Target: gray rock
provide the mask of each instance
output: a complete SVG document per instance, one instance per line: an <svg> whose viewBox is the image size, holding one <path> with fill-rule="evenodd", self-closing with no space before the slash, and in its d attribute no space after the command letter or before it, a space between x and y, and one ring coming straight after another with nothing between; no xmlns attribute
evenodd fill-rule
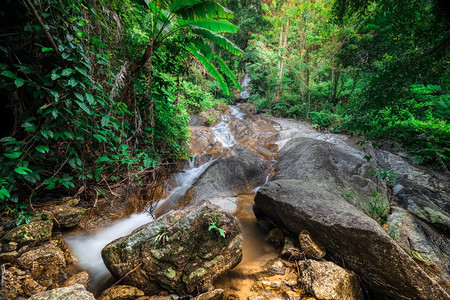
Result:
<svg viewBox="0 0 450 300"><path fill-rule="evenodd" d="M219 159L212 163L211 165L199 178L181 201L178 207L182 207L190 203L197 204L215 197L227 197L250 192L257 186L262 185L265 181L265 169L267 168L268 162L244 146L236 145L231 148L231 156Z"/></svg>
<svg viewBox="0 0 450 300"><path fill-rule="evenodd" d="M378 191L382 203L388 207L389 203L387 197L386 187L382 181L378 181L373 177L374 171L377 168L375 164L367 162L359 151L350 148L324 141L308 138L299 138L294 140L291 140L280 150L278 167L279 171L276 179L300 179L309 182L322 188L366 212L369 216L372 212L370 206L367 201L373 199L373 191Z"/></svg>
<svg viewBox="0 0 450 300"><path fill-rule="evenodd" d="M298 234L305 229L311 232L326 248L329 254L338 261L344 261L347 267L362 276L371 290L401 299L450 299L450 295L433 279L397 244L390 237L377 223L359 210L339 197L306 181L292 180L279 180L267 184L260 188L255 198L255 214L271 218L275 222L281 224L293 234Z"/></svg>
<svg viewBox="0 0 450 300"><path fill-rule="evenodd" d="M307 257L317 259L321 259L326 255L326 251L324 246L317 240L311 236L311 234L306 230L304 230L300 232L299 237L299 241L301 248L303 252Z"/></svg>
<svg viewBox="0 0 450 300"><path fill-rule="evenodd" d="M450 233L450 194L439 191L433 191L428 188L414 183L405 179L401 179L397 182L399 183L394 189L394 194L401 205L406 209L410 211L423 220L449 233Z"/></svg>
<svg viewBox="0 0 450 300"><path fill-rule="evenodd" d="M300 277L305 291L312 294L316 299L337 300L362 300L363 296L362 291L359 285L358 280L355 274L340 267L332 262L325 261L321 262L313 260L299 261Z"/></svg>
<svg viewBox="0 0 450 300"><path fill-rule="evenodd" d="M423 267L423 269L445 289L450 291L450 240L440 235L432 226L418 218L413 214L399 207L393 207L390 215L387 220L387 224L389 224L389 233L402 248Z"/></svg>
<svg viewBox="0 0 450 300"><path fill-rule="evenodd" d="M158 292L163 289L176 294L191 293L198 290L202 291L214 279L238 264L242 257L242 229L236 218L228 213L219 211L218 207L210 204L205 204L178 211L172 211L153 222L142 226L134 231L129 235L116 240L107 245L102 251L102 256L105 264L115 278L119 279L131 271L129 275L124 278L124 283L135 286L150 295ZM219 228L225 230L225 239L220 234ZM216 227L211 227L213 222Z"/></svg>
<svg viewBox="0 0 450 300"><path fill-rule="evenodd" d="M83 285L77 284L67 287L59 288L43 292L36 294L29 298L29 300L95 300L94 295L86 290Z"/></svg>

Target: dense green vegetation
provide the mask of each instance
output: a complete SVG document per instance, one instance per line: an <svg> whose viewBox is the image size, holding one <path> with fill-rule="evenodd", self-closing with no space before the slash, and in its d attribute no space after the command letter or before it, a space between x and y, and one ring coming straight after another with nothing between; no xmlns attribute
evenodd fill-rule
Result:
<svg viewBox="0 0 450 300"><path fill-rule="evenodd" d="M3 126L1 137L2 154L0 158L0 208L3 213L22 214L31 209L34 201L51 191L56 195L81 194L103 193L111 182L126 180L141 183L150 180L153 170L189 156L186 143L189 137L187 110L197 112L212 105L212 97L206 98L208 94L215 93L224 97L230 93L225 79L239 87L236 78L218 53L221 49L240 56L241 50L220 34L237 32L238 28L228 21L234 14L215 1L104 1L54 0L36 1L8 1L1 9L2 33L0 47L0 86L2 94ZM206 88L196 84L204 74L196 69L205 70L218 84ZM188 78L187 73L198 74Z"/></svg>
<svg viewBox="0 0 450 300"><path fill-rule="evenodd" d="M318 127L340 132L345 131L358 133L372 139L382 139L394 142L413 154L416 162L432 162L441 169L450 164L450 100L449 87L450 31L444 3L427 0L410 1L406 0L350 1L339 0L281 1L231 1L230 7L236 11L243 6L248 8L236 19L239 26L247 26L249 20L254 22L253 30L248 30L244 57L238 61L241 72L247 72L252 78L250 102L254 102L260 112L269 112L275 115L308 120ZM244 38L235 41L242 42Z"/></svg>
<svg viewBox="0 0 450 300"><path fill-rule="evenodd" d="M231 103L240 90L239 81L247 73L251 78L249 101L261 112L309 121L319 128L339 132L345 131L364 135L370 139L386 140L413 154L417 163L431 163L445 170L450 164L450 73L450 29L444 1L422 0L302 0L229 0L225 1L191 0L153 1L147 0L101 1L81 0L6 0L0 11L0 83L2 113L0 171L0 209L7 214L21 214L31 209L33 202L46 195L79 194L86 196L104 192L112 182L133 181L140 184L150 181L156 169L189 157L186 143L189 138L188 116L225 103Z"/></svg>

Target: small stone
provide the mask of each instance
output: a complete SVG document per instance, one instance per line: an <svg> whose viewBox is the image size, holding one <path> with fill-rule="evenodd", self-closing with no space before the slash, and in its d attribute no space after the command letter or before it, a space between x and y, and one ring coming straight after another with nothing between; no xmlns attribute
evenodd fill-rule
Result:
<svg viewBox="0 0 450 300"><path fill-rule="evenodd" d="M285 238L285 237L281 229L277 228L273 228L273 229L269 231L268 235L266 237L267 240L272 242L278 245L281 245L283 242Z"/></svg>
<svg viewBox="0 0 450 300"><path fill-rule="evenodd" d="M16 242L10 242L6 244L3 244L2 249L3 247L3 251L8 252L14 251L17 250L18 243Z"/></svg>
<svg viewBox="0 0 450 300"><path fill-rule="evenodd" d="M294 239L290 237L286 237L284 243L283 249L281 251L281 256L289 260L300 260L303 256L303 254L299 248L295 245L295 241Z"/></svg>
<svg viewBox="0 0 450 300"><path fill-rule="evenodd" d="M6 252L0 253L0 265L2 264L9 263L14 264L17 260L17 258L19 254L17 251L12 251L10 252Z"/></svg>
<svg viewBox="0 0 450 300"><path fill-rule="evenodd" d="M222 300L224 291L221 289L216 289L211 291L210 291L197 296L191 299L194 300Z"/></svg>
<svg viewBox="0 0 450 300"><path fill-rule="evenodd" d="M133 300L138 297L145 296L144 292L135 287L126 285L117 285L109 288L105 290L97 300Z"/></svg>
<svg viewBox="0 0 450 300"><path fill-rule="evenodd" d="M324 246L318 241L312 237L308 231L304 230L299 234L299 241L301 248L306 256L310 258L320 259L324 257L326 255L326 251Z"/></svg>
<svg viewBox="0 0 450 300"><path fill-rule="evenodd" d="M29 269L36 265L52 267L53 268L64 268L66 265L64 254L61 249L51 244L45 244L45 245L31 249L31 250L21 255L18 259L18 263L21 268L25 269Z"/></svg>
<svg viewBox="0 0 450 300"><path fill-rule="evenodd" d="M38 293L42 292L46 290L46 287L45 287L41 285L32 278L31 277L27 277L24 281L22 287L25 294L30 297L31 296Z"/></svg>
<svg viewBox="0 0 450 300"><path fill-rule="evenodd" d="M279 281L265 281L264 279L261 283L264 289L280 289L282 287L282 283Z"/></svg>
<svg viewBox="0 0 450 300"><path fill-rule="evenodd" d="M83 210L72 206L66 205L54 205L46 208L43 212L51 216L54 221L54 225L60 228L65 229L73 228L77 226L83 214Z"/></svg>
<svg viewBox="0 0 450 300"><path fill-rule="evenodd" d="M288 300L301 300L301 294L300 292L292 291L286 291L286 295Z"/></svg>
<svg viewBox="0 0 450 300"><path fill-rule="evenodd" d="M304 290L319 299L338 300L359 300L363 299L362 291L355 273L342 268L332 262L324 261L307 260L299 262L300 276Z"/></svg>
<svg viewBox="0 0 450 300"><path fill-rule="evenodd" d="M228 295L226 300L240 300L240 297L238 295L234 294L230 294Z"/></svg>
<svg viewBox="0 0 450 300"><path fill-rule="evenodd" d="M278 260L278 261L273 262L270 266L268 270L268 272L274 275L284 275L285 273L285 268L282 261Z"/></svg>
<svg viewBox="0 0 450 300"><path fill-rule="evenodd" d="M77 284L67 287L59 288L46 291L36 294L29 298L29 300L95 300L93 294L85 290L84 286Z"/></svg>
<svg viewBox="0 0 450 300"><path fill-rule="evenodd" d="M70 277L63 285L65 288L65 286L69 286L75 284L79 284L83 285L86 289L88 289L90 276L86 271L82 271L82 272L76 274Z"/></svg>
<svg viewBox="0 0 450 300"><path fill-rule="evenodd" d="M65 197L61 198L59 202L64 204L67 205L71 206L75 206L79 204L79 199L75 197L67 196L69 197Z"/></svg>

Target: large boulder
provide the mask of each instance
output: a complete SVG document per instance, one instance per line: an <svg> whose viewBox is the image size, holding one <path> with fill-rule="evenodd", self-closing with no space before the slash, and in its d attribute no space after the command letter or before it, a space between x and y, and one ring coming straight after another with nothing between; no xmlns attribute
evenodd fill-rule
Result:
<svg viewBox="0 0 450 300"><path fill-rule="evenodd" d="M361 209L370 215L374 212L369 203L373 198L374 191L378 192L378 199L386 208L389 205L386 188L383 182L373 177L375 173L376 167L373 163L367 161L361 152L350 147L310 138L299 138L290 140L279 152L278 174L276 179L299 179L307 181L322 188Z"/></svg>
<svg viewBox="0 0 450 300"><path fill-rule="evenodd" d="M134 231L129 235L116 240L107 245L102 251L102 256L105 264L115 278L119 279L128 274L123 280L125 284L136 286L148 295L164 290L178 294L187 294L197 291L207 290L214 279L238 264L242 257L242 229L237 219L228 213L220 211L218 207L207 203L179 211L172 211L153 222L142 226Z"/></svg>
<svg viewBox="0 0 450 300"><path fill-rule="evenodd" d="M36 294L29 298L29 300L95 300L93 294L87 291L82 284L76 284L71 286L60 288L54 289Z"/></svg>
<svg viewBox="0 0 450 300"><path fill-rule="evenodd" d="M297 180L278 180L267 184L260 188L256 195L254 208L256 216L265 216L282 225L296 236L305 228L324 245L328 254L338 262L344 261L346 267L361 275L369 287L373 292L390 296L400 299L450 299L450 295L415 262L376 222L354 206L345 201L340 197L310 182Z"/></svg>
<svg viewBox="0 0 450 300"><path fill-rule="evenodd" d="M200 203L209 199L213 196L217 198L222 197L227 197L252 192L254 188L264 183L266 176L265 172L268 167L268 162L258 154L241 145L236 145L231 148L231 152L229 157L220 158L213 162L205 172L201 175L177 206L182 207L190 203Z"/></svg>

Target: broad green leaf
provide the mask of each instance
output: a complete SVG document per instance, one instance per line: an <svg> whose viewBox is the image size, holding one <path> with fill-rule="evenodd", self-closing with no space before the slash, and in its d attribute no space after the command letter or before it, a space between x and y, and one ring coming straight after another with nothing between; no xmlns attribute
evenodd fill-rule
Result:
<svg viewBox="0 0 450 300"><path fill-rule="evenodd" d="M199 20L182 20L178 23L178 27L181 27L179 28L194 26L211 30L212 31L218 33L235 33L237 32L239 28L238 27L227 20L219 19L220 20L212 19L203 19Z"/></svg>
<svg viewBox="0 0 450 300"><path fill-rule="evenodd" d="M85 101L84 100L83 94L82 96L80 93L75 92L74 95L75 93L75 97L81 101Z"/></svg>
<svg viewBox="0 0 450 300"><path fill-rule="evenodd" d="M203 38L209 39L211 41L221 47L233 54L238 56L243 54L243 52L239 47L223 36L211 30L194 26L190 26L193 33L203 36Z"/></svg>
<svg viewBox="0 0 450 300"><path fill-rule="evenodd" d="M88 93L85 93L85 97L88 102L90 105L94 104L95 100L93 95Z"/></svg>
<svg viewBox="0 0 450 300"><path fill-rule="evenodd" d="M207 18L222 19L230 19L234 18L234 13L230 10L224 7L220 4L214 1L202 1L205 3L200 3L196 5L187 6L177 11L177 14L181 15L185 19L203 19Z"/></svg>
<svg viewBox="0 0 450 300"><path fill-rule="evenodd" d="M24 167L18 167L14 169L15 172L22 175L29 175L27 174L32 173L32 170L28 169L30 168Z"/></svg>
<svg viewBox="0 0 450 300"><path fill-rule="evenodd" d="M36 147L36 150L41 153L48 153L49 151L49 147L45 145L41 145L41 146Z"/></svg>
<svg viewBox="0 0 450 300"><path fill-rule="evenodd" d="M41 50L42 53L53 51L53 48L46 47L42 47Z"/></svg>
<svg viewBox="0 0 450 300"><path fill-rule="evenodd" d="M106 115L102 117L101 121L101 125L102 127L106 127L108 125L109 121L109 117L110 116Z"/></svg>
<svg viewBox="0 0 450 300"><path fill-rule="evenodd" d="M227 85L223 77L218 71L216 67L209 61L207 59L203 54L198 51L193 45L186 47L187 50L203 65L208 73L209 74L217 81L222 90L225 95L229 95L229 90Z"/></svg>
<svg viewBox="0 0 450 300"><path fill-rule="evenodd" d="M56 91L51 91L50 93L54 98L56 103L58 103L58 101L60 97L59 93Z"/></svg>
<svg viewBox="0 0 450 300"><path fill-rule="evenodd" d="M6 198L10 198L10 194L8 190L4 187L3 186L0 190L0 199L4 200Z"/></svg>
<svg viewBox="0 0 450 300"><path fill-rule="evenodd" d="M76 102L79 106L81 108L89 115L93 114L92 113L92 112L87 104L83 102L77 101Z"/></svg>
<svg viewBox="0 0 450 300"><path fill-rule="evenodd" d="M43 136L47 139L50 137L53 138L54 136L53 132L50 130L45 130L43 129L40 131Z"/></svg>
<svg viewBox="0 0 450 300"><path fill-rule="evenodd" d="M111 161L111 159L105 156L99 158L94 162L97 163L102 162Z"/></svg>
<svg viewBox="0 0 450 300"><path fill-rule="evenodd" d="M67 69L62 70L61 75L64 76L68 76L72 74L73 70L74 69L69 68L65 68Z"/></svg>
<svg viewBox="0 0 450 300"><path fill-rule="evenodd" d="M57 72L52 72L51 74L51 78L53 81L61 77L61 75L56 73Z"/></svg>
<svg viewBox="0 0 450 300"><path fill-rule="evenodd" d="M4 70L1 74L2 75L9 78L15 79L18 77L15 74L8 70Z"/></svg>
<svg viewBox="0 0 450 300"><path fill-rule="evenodd" d="M25 80L21 78L16 78L14 82L17 88L19 88L24 85L25 81Z"/></svg>
<svg viewBox="0 0 450 300"><path fill-rule="evenodd" d="M220 57L218 55L214 55L214 58L215 60L218 64L219 65L222 72L224 74L231 80L236 88L237 89L241 91L243 90L238 81L235 75L229 68L225 61Z"/></svg>
<svg viewBox="0 0 450 300"><path fill-rule="evenodd" d="M74 78L70 78L68 82L68 85L72 87L74 87L78 85L79 83L79 81Z"/></svg>
<svg viewBox="0 0 450 300"><path fill-rule="evenodd" d="M19 158L22 153L23 152L15 151L17 152L12 152L3 154L4 156L8 158L13 159Z"/></svg>
<svg viewBox="0 0 450 300"><path fill-rule="evenodd" d="M102 135L98 134L92 134L94 135L92 136L100 142L104 142L108 140L107 138Z"/></svg>

